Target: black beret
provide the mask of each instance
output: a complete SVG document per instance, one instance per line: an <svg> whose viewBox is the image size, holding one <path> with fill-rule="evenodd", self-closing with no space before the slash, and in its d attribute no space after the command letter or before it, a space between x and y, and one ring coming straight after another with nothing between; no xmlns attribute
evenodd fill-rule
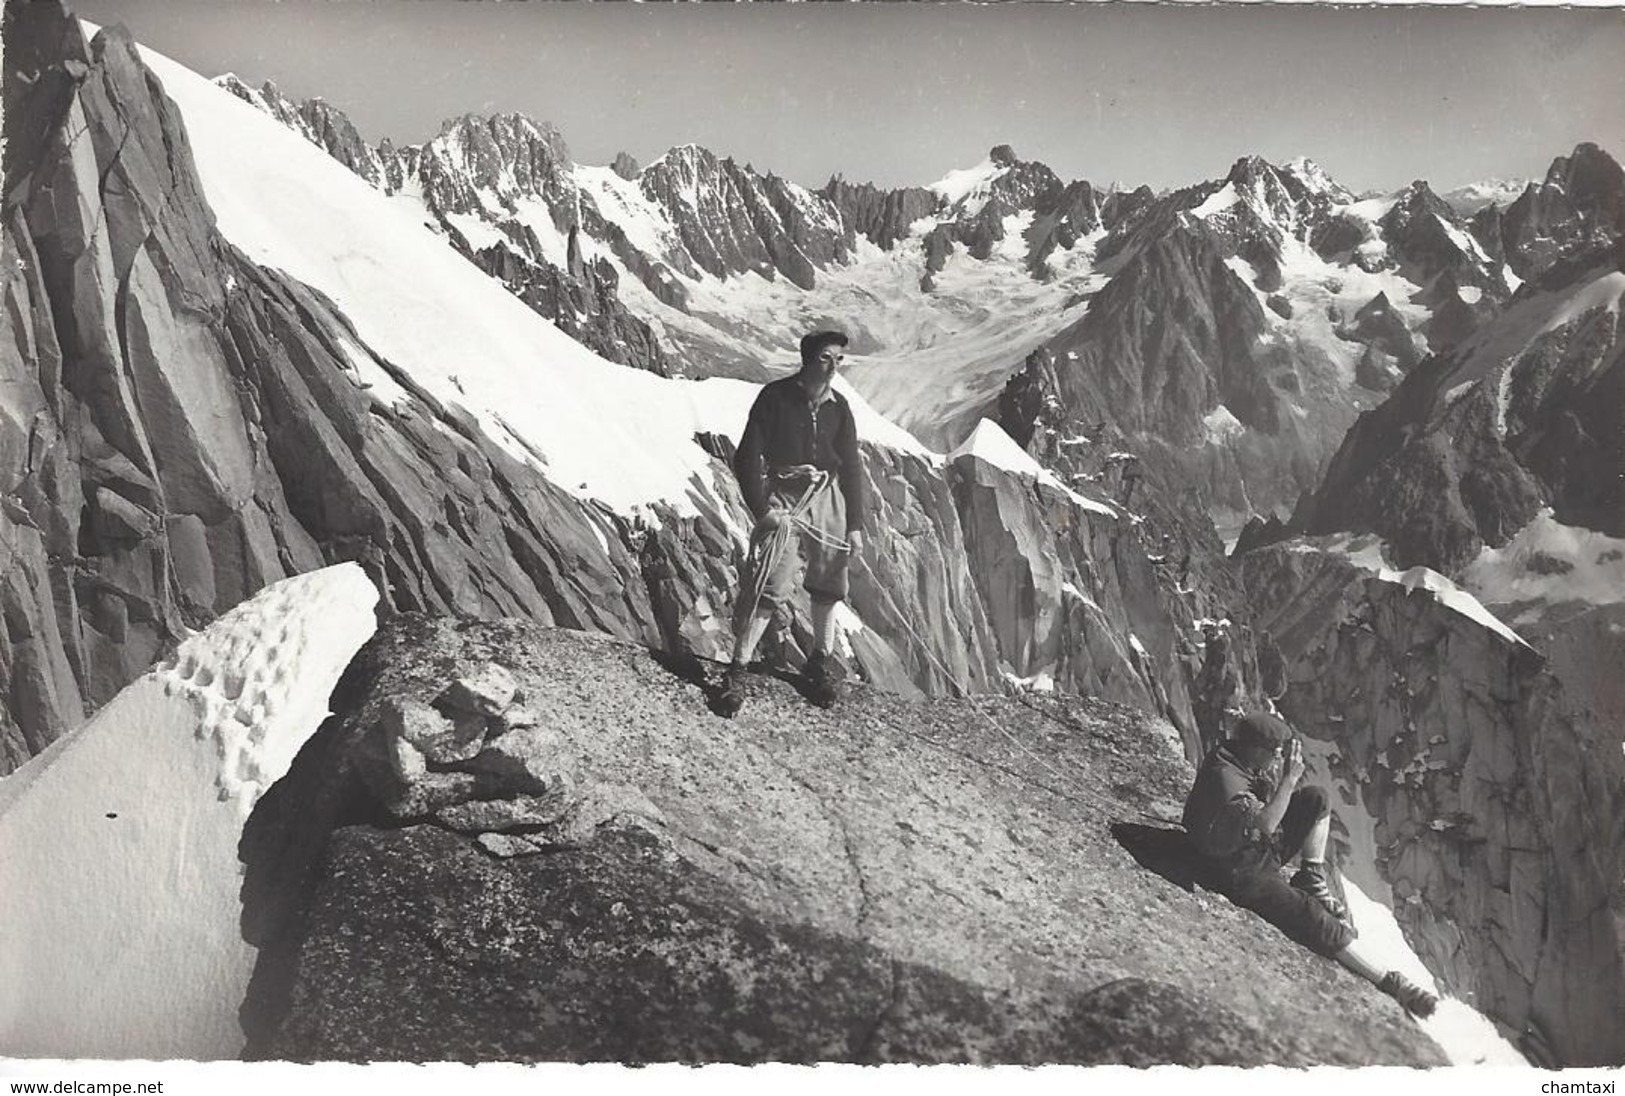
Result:
<svg viewBox="0 0 1625 1096"><path fill-rule="evenodd" d="M835 345L844 346L848 345L848 338L844 333L834 330L823 330L809 333L803 336L799 346L801 358L804 364L813 361L826 346Z"/></svg>
<svg viewBox="0 0 1625 1096"><path fill-rule="evenodd" d="M1284 720L1266 712L1253 712L1242 716L1237 721L1231 735L1232 739L1243 744L1269 748L1283 745L1293 737L1294 731Z"/></svg>

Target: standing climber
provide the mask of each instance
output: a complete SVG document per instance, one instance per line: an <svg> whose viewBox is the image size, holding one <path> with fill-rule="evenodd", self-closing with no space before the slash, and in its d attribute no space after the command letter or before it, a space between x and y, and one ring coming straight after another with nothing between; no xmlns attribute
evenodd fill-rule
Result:
<svg viewBox="0 0 1625 1096"><path fill-rule="evenodd" d="M1298 787L1305 769L1301 743L1286 723L1270 713L1257 712L1240 717L1228 738L1205 758L1184 808L1183 822L1197 853L1205 859L1224 892L1239 905L1254 911L1300 944L1332 958L1395 998L1410 1012L1425 1017L1433 1012L1438 999L1397 971L1383 972L1359 951L1343 904L1332 893L1326 860L1331 812L1326 791L1316 786ZM1300 865L1289 882L1282 879L1282 866L1296 857Z"/></svg>
<svg viewBox="0 0 1625 1096"><path fill-rule="evenodd" d="M723 681L717 704L724 715L735 716L745 702L742 675L776 610L791 598L798 566L805 564L803 584L811 597L813 648L802 673L814 702L827 707L838 698L839 678L831 653L835 638L835 606L848 595L848 557L862 553L865 494L854 419L849 402L831 387L848 341L843 332L826 330L809 333L800 340L800 372L764 386L753 404L732 464L746 503L755 519L734 616L736 641L731 664Z"/></svg>

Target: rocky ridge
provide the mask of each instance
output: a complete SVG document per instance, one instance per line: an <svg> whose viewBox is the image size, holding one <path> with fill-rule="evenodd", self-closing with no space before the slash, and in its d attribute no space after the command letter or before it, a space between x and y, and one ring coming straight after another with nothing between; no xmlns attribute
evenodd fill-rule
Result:
<svg viewBox="0 0 1625 1096"><path fill-rule="evenodd" d="M1249 552L1239 561L1258 627L1268 630L1281 651L1287 680L1278 704L1305 737L1323 745L1315 776L1336 787L1347 869L1366 892L1387 897L1407 936L1448 990L1500 1021L1532 1061L1550 1066L1618 1064L1625 1040L1625 954L1617 928L1625 921L1625 777L1616 727L1597 717L1595 683L1550 665L1538 651L1449 608L1412 581L1383 580L1350 563L1343 552L1294 543Z"/></svg>
<svg viewBox="0 0 1625 1096"><path fill-rule="evenodd" d="M488 119L465 116L447 123L438 137L424 146L394 147L387 139L375 148L365 144L345 114L318 97L295 104L269 82L256 90L231 74L216 80L221 87L289 126L382 192L420 198L432 219L462 253L505 284L528 305L605 358L668 376L670 369L665 350L647 323L627 310L617 291L619 274L605 262L584 262L577 247L551 261L531 228L513 216L519 202L536 199L555 211L555 229L572 235L581 227L562 215L577 204L567 145L555 129L518 115L499 115ZM497 225L470 238L470 224Z"/></svg>
<svg viewBox="0 0 1625 1096"><path fill-rule="evenodd" d="M1399 566L1423 564L1451 574L1476 557L1483 547L1503 545L1544 507L1552 507L1560 521L1618 535L1625 529L1625 358L1621 351L1619 298L1625 290L1625 255L1618 246L1556 268L1522 290L1507 314L1455 353L1431 358L1405 378L1384 404L1361 416L1330 463L1323 485L1301 498L1288 528L1313 535L1343 530L1381 534Z"/></svg>
<svg viewBox="0 0 1625 1096"><path fill-rule="evenodd" d="M1467 338L1512 292L1500 265L1470 236L1459 216L1419 182L1384 200L1359 200L1307 160L1280 167L1248 156L1236 162L1224 180L1179 190L1150 202L1098 244L1096 260L1113 263L1112 277L1093 297L1087 312L1044 345L1056 363L1061 402L1081 421L1109 423L1124 437L1125 445L1166 480L1198 483L1223 526L1238 525L1251 512L1267 512L1311 488L1346 428L1432 346Z"/></svg>
<svg viewBox="0 0 1625 1096"><path fill-rule="evenodd" d="M699 513L627 518L565 494L539 469L492 442L466 412L430 397L409 375L367 350L346 318L311 289L247 260L218 235L195 180L180 119L120 32L106 31L88 45L54 4L10 11L8 58L29 58L45 77L6 81L10 134L5 245L23 261L5 270L0 366L11 398L0 418L0 539L11 562L0 585L8 626L0 651L7 770L82 720L186 632L278 578L340 560L357 559L380 589L383 609L521 618L586 629L702 657L719 657L732 643L726 613L735 589L743 505L721 457L694 487ZM920 455L865 445L876 534L851 599L865 626L854 638L853 669L881 686L934 693L1002 689L1001 664L1037 674L1051 657L1059 684L1094 681L1111 697L1155 706L1184 728L1192 723L1178 644L1191 625L1177 600L1155 590L1137 527L1088 511L1066 495L973 459L946 467ZM1101 607L1116 634L1142 636L1145 656L1108 641L1064 654L1048 622L1036 647L1021 637L1025 611L986 603L966 529L994 537L1004 521L1019 529L1020 566L995 587L1030 604L1058 605L1068 584ZM404 394L386 398L362 379L361 365L388 378Z"/></svg>
<svg viewBox="0 0 1625 1096"><path fill-rule="evenodd" d="M244 1014L254 1055L295 1058L508 1060L969 1062L1434 1064L1437 1054L1390 1000L1220 899L1142 868L1125 844L1141 819L1173 811L1190 773L1168 728L1125 708L1082 700L914 702L861 688L832 715L810 708L779 681L754 678L746 712L731 723L710 714L702 688L646 652L602 637L518 625L399 618L357 659L334 700L338 714L250 823L245 842L250 925L263 956ZM479 704L494 712L482 750L457 766L509 781L462 797L483 819L472 825L440 798L402 807L362 810L352 771L402 739L401 712L467 712ZM545 785L546 810L533 814L534 789ZM486 682L455 697L462 676ZM297 895L279 908L257 896Z"/></svg>
<svg viewBox="0 0 1625 1096"><path fill-rule="evenodd" d="M1357 198L1307 159L1277 166L1255 156L1240 158L1224 178L1157 197L1148 190L1105 192L996 145L983 165L952 174L933 188L882 189L838 178L811 192L689 144L672 150L631 179L562 162L555 133L545 141L548 183L529 189L544 210L517 218L508 194L532 162L529 137L493 145L512 180L487 186L490 171L438 154L421 158L463 173L457 215L487 225L524 261L560 264L568 239L621 276L601 297L619 296L652 326L649 340L688 373L763 377L793 344L796 324L845 326L861 354L882 354L879 374L927 357L935 338L889 314L869 317L847 281L889 283L902 261L920 281L918 308L931 317L934 300L980 317L987 307L962 280L941 280L951 259L971 269L1017 263L1024 278L1065 287L1059 322L1027 324L998 340L998 363L973 362L961 381L969 391L933 412L918 405L935 398L858 370L872 400L936 445L955 445L997 402L999 385L1041 344L1053 353L1082 420L1109 420L1137 455L1171 481L1195 480L1225 527L1289 503L1313 485L1345 429L1427 353L1460 344L1503 308L1528 262L1511 260L1498 225L1467 221L1421 181L1383 198ZM1572 225L1608 222L1608 200L1543 213ZM790 296L751 312L752 277L795 287ZM1607 176L1584 145L1566 171L1605 191ZM453 131L477 123L465 118L424 148L468 144ZM1182 393L1164 408L1160 392ZM442 187L424 191L432 207Z"/></svg>

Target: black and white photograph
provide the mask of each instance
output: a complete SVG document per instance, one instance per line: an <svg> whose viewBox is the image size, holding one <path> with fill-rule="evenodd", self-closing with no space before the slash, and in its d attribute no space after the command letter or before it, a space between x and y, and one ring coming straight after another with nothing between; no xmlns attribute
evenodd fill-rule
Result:
<svg viewBox="0 0 1625 1096"><path fill-rule="evenodd" d="M933 1072L963 1086L1053 1082L1175 1092L1236 1066L1221 1090L1282 1091L1387 1066L1402 1088L1471 1083L1505 1092L1611 1091L1625 1048L1625 8L1217 3L611 3L475 0L4 0L0 298L0 1078L47 1081L96 1076L159 1094L167 1066L394 1063L811 1066L809 1084L926 1084L908 1065L1087 1068ZM369 1074L315 1070L277 1082L336 1092ZM515 1091L584 1074L507 1072ZM731 1070L741 1087L802 1074Z"/></svg>

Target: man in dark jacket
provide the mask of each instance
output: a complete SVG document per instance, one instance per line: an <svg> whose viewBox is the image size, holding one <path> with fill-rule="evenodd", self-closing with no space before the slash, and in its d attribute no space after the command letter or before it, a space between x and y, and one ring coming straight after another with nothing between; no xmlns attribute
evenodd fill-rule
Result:
<svg viewBox="0 0 1625 1096"><path fill-rule="evenodd" d="M862 552L865 493L854 418L849 403L831 386L848 340L838 331L816 331L801 338L801 369L797 374L765 385L753 405L732 464L746 502L756 520L734 616L736 640L733 659L722 686L718 706L731 717L744 705L742 675L775 612L793 595L797 569L805 565L803 583L811 598L814 648L803 671L814 700L827 707L838 697L838 678L830 656L835 639L835 606L848 595L848 557Z"/></svg>
<svg viewBox="0 0 1625 1096"><path fill-rule="evenodd" d="M1325 790L1315 786L1299 787L1305 768L1301 744L1286 722L1269 713L1257 712L1240 717L1229 738L1206 756L1186 803L1182 820L1193 845L1232 901L1259 914L1294 940L1337 961L1398 1000L1409 1011L1425 1017L1435 1009L1438 999L1396 971L1383 972L1354 946L1356 934L1341 902L1332 894L1326 862L1331 812ZM1289 882L1282 879L1282 866L1296 857L1300 866Z"/></svg>

